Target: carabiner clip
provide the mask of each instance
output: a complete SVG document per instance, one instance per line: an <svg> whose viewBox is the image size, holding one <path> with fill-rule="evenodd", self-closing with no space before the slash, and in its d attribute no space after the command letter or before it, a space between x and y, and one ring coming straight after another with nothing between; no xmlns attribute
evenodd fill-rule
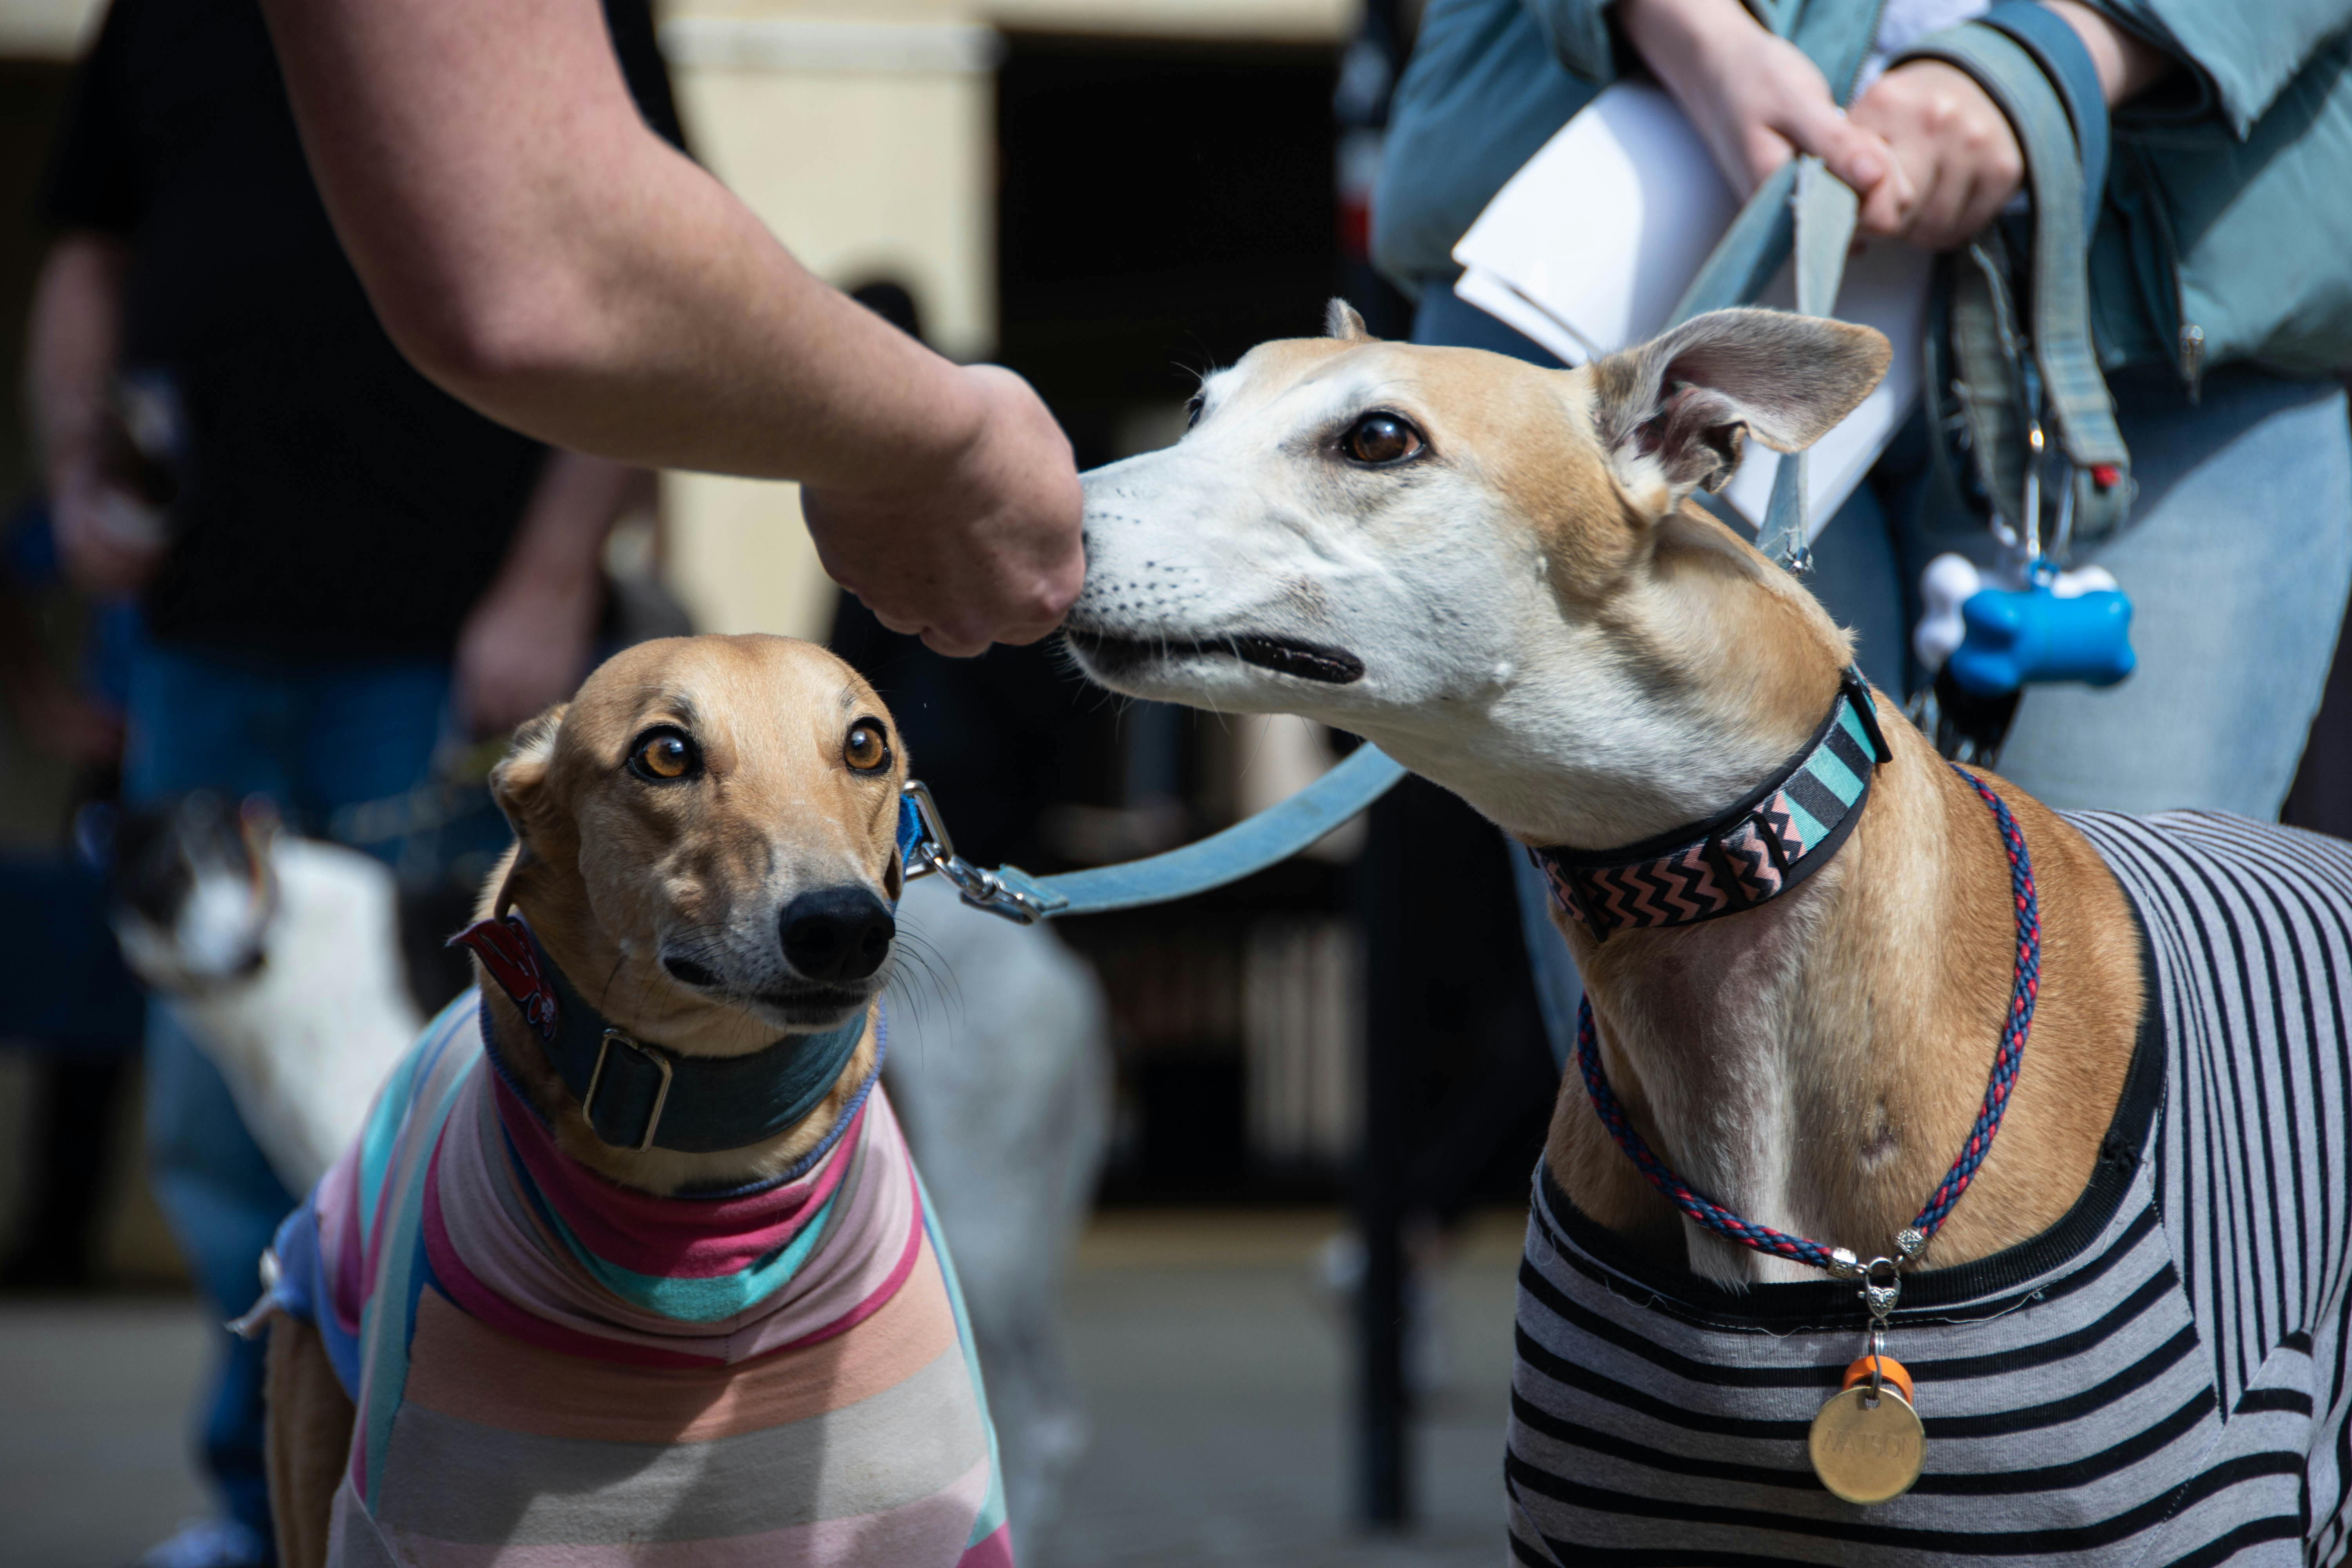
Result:
<svg viewBox="0 0 2352 1568"><path fill-rule="evenodd" d="M936 871L955 887L965 903L1026 926L1051 913L1045 903L1024 889L1012 886L998 873L976 866L957 854L942 815L925 784L910 777L902 786L902 799L913 807L917 826L910 847L914 858L905 863L905 876L911 880Z"/></svg>

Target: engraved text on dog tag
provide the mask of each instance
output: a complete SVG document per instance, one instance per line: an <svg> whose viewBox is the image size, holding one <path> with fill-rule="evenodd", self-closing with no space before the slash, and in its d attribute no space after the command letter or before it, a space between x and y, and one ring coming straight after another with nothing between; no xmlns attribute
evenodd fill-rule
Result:
<svg viewBox="0 0 2352 1568"><path fill-rule="evenodd" d="M1889 1500L1906 1492L1920 1474L1924 1458L1924 1427L1917 1415L1890 1382L1874 1394L1866 1383L1846 1388L1825 1404L1811 1423L1809 1445L1811 1460L1825 1489L1849 1503L1874 1504Z"/></svg>

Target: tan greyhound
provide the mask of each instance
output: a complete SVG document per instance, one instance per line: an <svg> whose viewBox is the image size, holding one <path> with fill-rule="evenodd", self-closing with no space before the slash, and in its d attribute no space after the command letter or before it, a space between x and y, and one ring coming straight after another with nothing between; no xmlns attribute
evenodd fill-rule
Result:
<svg viewBox="0 0 2352 1568"><path fill-rule="evenodd" d="M2031 858L2027 900L1989 803L1891 707L1849 679L1850 640L1806 590L1687 500L1727 480L1748 437L1783 452L1811 445L1876 384L1888 350L1869 330L1764 310L1720 311L1581 370L1549 372L1486 353L1380 342L1336 302L1328 338L1266 344L1204 382L1196 426L1177 445L1087 476L1088 581L1066 629L1083 668L1118 691L1229 711L1299 712L1360 734L1463 798L1554 866L1555 913L1582 973L1595 1023L1594 1092L1572 1065L1552 1121L1523 1275L1509 1479L1513 1546L1521 1562L1926 1562L2082 1549L2082 1561L2140 1561L2159 1525L2186 1551L2254 1528L2321 1539L2341 1512L2344 1481L2326 1453L2344 1410L2284 1436L2228 1418L2280 1343L2301 1358L2347 1294L2343 1163L2314 1174L2336 1200L2274 1228L2270 1268L2333 1282L2301 1310L2302 1340L2244 1325L2212 1280L2249 1263L2192 1255L2165 1202L2265 1204L2279 1164L2158 1148L2195 1077L2298 1072L2297 1024L2235 1045L2214 1017L2268 1017L2275 999L2218 1001L2229 970L2187 964L2207 889L2278 875L2324 884L2329 929L2352 902L2352 871L2323 840L2210 818L2066 820L1989 775ZM1664 855L1712 899L1738 879L1744 845L1765 880L1690 919L1619 920L1595 907L1617 864ZM1836 833L1756 848L1779 790L1834 740L1863 789ZM1789 1252L1738 1242L1664 1194L1676 1182L1749 1226L1878 1259L1879 1306ZM2315 1495L2267 1515L2252 1485L2213 1480L2225 1426ZM1991 1112L1999 1135L1923 1247L1906 1235ZM2312 936L2308 969L2278 982L2329 1016L2324 977L2341 954ZM1603 1089L1668 1176L1654 1182L1595 1111ZM1997 1052L2018 998L2032 1003L2021 1070L2002 1088ZM1874 1321L1886 1334L1879 1377L1840 1394ZM2327 1067L2315 1112L2341 1143L2340 1068ZM1853 1479L1855 1443L1909 1473ZM2145 1350L2129 1390L2104 1360ZM1831 1406L1864 1408L1859 1437L1834 1426ZM2112 1306L2104 1339L2067 1314ZM2149 868L2170 854L2204 868L2193 878ZM2184 1064L2191 1033L2221 1058Z"/></svg>
<svg viewBox="0 0 2352 1568"><path fill-rule="evenodd" d="M269 1467L283 1561L300 1563L667 1563L1010 1565L1012 1557L980 1378L953 1279L877 1074L902 872L898 841L906 761L882 702L853 669L820 647L776 637L656 640L615 655L575 697L520 731L491 786L517 837L469 932L485 983L433 1023L380 1096L365 1130L279 1237L269 1373Z"/></svg>

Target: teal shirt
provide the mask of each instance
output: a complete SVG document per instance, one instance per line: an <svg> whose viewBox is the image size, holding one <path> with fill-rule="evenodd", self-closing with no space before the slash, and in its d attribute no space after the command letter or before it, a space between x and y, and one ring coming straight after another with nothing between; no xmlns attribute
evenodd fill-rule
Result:
<svg viewBox="0 0 2352 1568"><path fill-rule="evenodd" d="M2091 254L2095 332L2105 364L2174 363L2183 324L2203 329L2206 369L2244 359L2292 374L2322 375L2352 364L2352 0L2095 0L2115 21L2180 59L2187 71L2117 113L2108 191ZM1399 84L1373 215L1373 252L1381 268L1411 290L1455 275L1449 250L1500 185L1622 67L1602 0L1430 0L1412 59ZM1801 0L1796 39L1834 79L1851 74L1874 25L1877 0Z"/></svg>

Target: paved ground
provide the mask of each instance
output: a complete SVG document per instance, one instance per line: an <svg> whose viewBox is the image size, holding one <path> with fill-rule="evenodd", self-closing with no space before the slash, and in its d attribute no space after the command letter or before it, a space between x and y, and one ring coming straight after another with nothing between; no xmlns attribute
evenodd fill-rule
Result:
<svg viewBox="0 0 2352 1568"><path fill-rule="evenodd" d="M1332 1219L1304 1215L1226 1225L1223 1236L1175 1220L1118 1218L1099 1226L1081 1253L1069 1292L1074 1356L1095 1420L1093 1447L1076 1474L1054 1564L1155 1568L1206 1563L1297 1568L1344 1563L1376 1568L1492 1568L1503 1559L1499 1494L1502 1427L1507 1404L1514 1281L1520 1221L1477 1226L1436 1292L1444 1391L1427 1401L1414 1435L1418 1527L1402 1539L1366 1538L1346 1523L1352 1489L1347 1352L1339 1312L1315 1282L1312 1251L1336 1226Z"/></svg>
<svg viewBox="0 0 2352 1568"><path fill-rule="evenodd" d="M0 1303L0 1563L10 1568L115 1568L206 1506L189 1468L189 1413L209 1353L203 1319L184 1300L89 1299Z"/></svg>
<svg viewBox="0 0 2352 1568"><path fill-rule="evenodd" d="M1133 1568L1217 1563L1265 1568L1451 1568L1499 1563L1498 1453L1507 1386L1516 1224L1501 1219L1475 1228L1436 1293L1446 1384L1416 1431L1421 1527L1404 1538L1364 1538L1344 1523L1348 1480L1346 1350L1338 1312L1315 1280L1314 1250L1337 1226L1334 1215L1121 1215L1100 1224L1082 1248L1069 1288L1074 1352L1094 1419L1094 1443L1075 1479L1055 1564ZM68 1301L0 1300L0 1568L115 1568L203 1505L187 1468L187 1412L207 1353L201 1316L183 1300L100 1298Z"/></svg>

